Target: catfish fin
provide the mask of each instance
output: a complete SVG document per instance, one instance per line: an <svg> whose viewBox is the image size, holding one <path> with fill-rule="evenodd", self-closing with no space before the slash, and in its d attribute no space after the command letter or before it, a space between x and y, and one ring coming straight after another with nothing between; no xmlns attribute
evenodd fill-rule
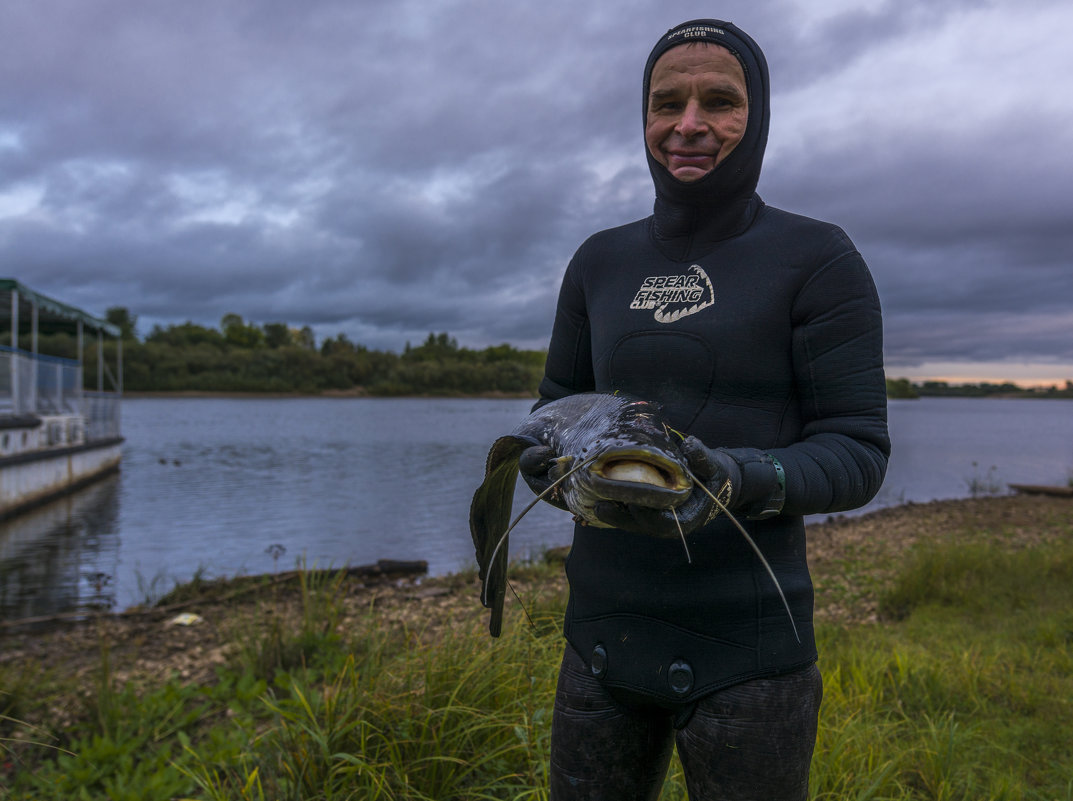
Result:
<svg viewBox="0 0 1073 801"><path fill-rule="evenodd" d="M541 443L534 438L516 435L508 435L498 439L493 443L488 456L484 481L474 494L471 504L470 525L482 587L481 600L484 606L491 609L489 628L490 636L497 637L501 635L504 600L507 582L508 545L505 541L497 554L496 547L509 526L520 455L527 448Z"/></svg>

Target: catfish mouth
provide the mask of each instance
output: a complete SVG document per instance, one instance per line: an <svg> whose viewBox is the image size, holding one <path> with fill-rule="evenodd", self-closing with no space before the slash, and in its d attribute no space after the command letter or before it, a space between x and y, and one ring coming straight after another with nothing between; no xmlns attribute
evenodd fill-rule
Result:
<svg viewBox="0 0 1073 801"><path fill-rule="evenodd" d="M692 490L692 482L679 462L659 452L640 450L615 450L602 455L588 469L589 484L593 493L603 499L639 506L660 509L676 507L689 497Z"/></svg>

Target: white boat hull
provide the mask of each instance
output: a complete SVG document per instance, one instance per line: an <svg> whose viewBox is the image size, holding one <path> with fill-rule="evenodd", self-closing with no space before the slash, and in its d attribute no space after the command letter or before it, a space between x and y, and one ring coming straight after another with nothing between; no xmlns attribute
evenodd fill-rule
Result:
<svg viewBox="0 0 1073 801"><path fill-rule="evenodd" d="M6 517L74 490L120 468L122 438L110 439L44 450L25 452L0 458L0 518Z"/></svg>

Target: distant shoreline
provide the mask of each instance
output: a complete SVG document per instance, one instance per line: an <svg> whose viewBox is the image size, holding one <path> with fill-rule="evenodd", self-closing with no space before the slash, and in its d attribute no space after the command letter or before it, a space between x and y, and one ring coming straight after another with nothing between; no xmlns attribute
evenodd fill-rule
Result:
<svg viewBox="0 0 1073 801"><path fill-rule="evenodd" d="M385 395L368 393L362 386L348 389L305 393L301 392L219 391L187 390L165 391L124 391L122 398L127 399L285 399L312 398L349 399L357 398L383 400L404 399L479 399L536 400L538 396L530 393L516 393L496 392L449 394L413 394ZM981 400L1016 400L1020 399L1043 400L1072 400L1067 396L1042 395L1029 393L1009 393L980 395L952 394L925 395L913 398L889 396L887 400L904 400L913 401L929 398L947 399L962 398Z"/></svg>
<svg viewBox="0 0 1073 801"><path fill-rule="evenodd" d="M380 395L368 393L364 388L357 387L345 390L327 390L315 393L289 392L263 392L180 390L176 391L140 391L124 392L122 398L127 399L295 399L301 398L364 399L387 400L409 398L432 399L501 399L536 400L537 396L529 393L486 392L469 394L389 395Z"/></svg>

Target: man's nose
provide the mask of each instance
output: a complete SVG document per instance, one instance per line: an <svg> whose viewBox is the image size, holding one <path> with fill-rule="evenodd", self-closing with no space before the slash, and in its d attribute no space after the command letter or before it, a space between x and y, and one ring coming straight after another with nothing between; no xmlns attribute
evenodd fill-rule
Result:
<svg viewBox="0 0 1073 801"><path fill-rule="evenodd" d="M702 116L699 102L692 99L686 103L681 116L678 121L676 128L681 135L685 137L691 137L703 132L705 128Z"/></svg>

